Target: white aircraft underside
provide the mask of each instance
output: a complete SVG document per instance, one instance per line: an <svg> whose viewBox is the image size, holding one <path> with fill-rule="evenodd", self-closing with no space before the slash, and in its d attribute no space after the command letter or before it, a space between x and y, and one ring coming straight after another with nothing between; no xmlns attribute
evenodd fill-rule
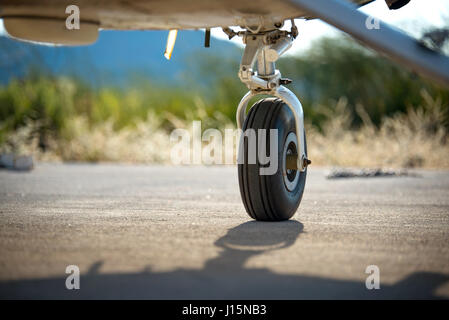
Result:
<svg viewBox="0 0 449 320"><path fill-rule="evenodd" d="M32 0L2 0L0 6L0 14L4 17L48 17L66 19L65 9L68 5L75 4L80 8L81 20L97 23L99 28L106 29L130 30L193 29L234 26L257 26L262 22L267 27L291 18L300 18L310 16L305 12L287 0L261 0L253 1L231 0L116 0L44 0L40 1ZM355 0L351 2L361 5L371 2L371 0Z"/></svg>

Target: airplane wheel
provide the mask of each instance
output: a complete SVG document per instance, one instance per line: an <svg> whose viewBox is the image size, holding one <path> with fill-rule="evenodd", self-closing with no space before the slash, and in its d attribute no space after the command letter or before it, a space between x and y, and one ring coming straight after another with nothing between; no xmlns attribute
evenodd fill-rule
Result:
<svg viewBox="0 0 449 320"><path fill-rule="evenodd" d="M299 147L297 141L294 116L291 110L282 100L275 98L266 98L255 103L248 113L243 126L243 133L248 129L254 129L258 140L258 129L266 129L266 153L270 158L269 135L270 129L278 129L278 148L277 152L278 164L276 172L271 175L261 175L259 169L266 166L261 166L258 159L255 164L248 163L248 139L242 135L243 148L238 149L244 152L244 161L238 165L238 171L240 191L245 208L250 217L257 220L266 221L280 221L290 219L295 213L301 201L305 187L307 168L304 172L286 169L286 154L296 154Z"/></svg>

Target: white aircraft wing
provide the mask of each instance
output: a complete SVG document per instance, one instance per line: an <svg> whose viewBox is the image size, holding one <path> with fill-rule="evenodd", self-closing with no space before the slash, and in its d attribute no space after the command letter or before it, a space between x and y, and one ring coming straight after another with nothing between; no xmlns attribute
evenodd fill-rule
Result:
<svg viewBox="0 0 449 320"><path fill-rule="evenodd" d="M429 49L413 38L381 21L376 27L373 27L373 22L370 17L356 9L354 5L346 1L340 0L290 0L299 9L328 23L349 34L377 51L386 55L398 63L410 68L417 72L435 80L444 85L449 86L449 58L439 53Z"/></svg>

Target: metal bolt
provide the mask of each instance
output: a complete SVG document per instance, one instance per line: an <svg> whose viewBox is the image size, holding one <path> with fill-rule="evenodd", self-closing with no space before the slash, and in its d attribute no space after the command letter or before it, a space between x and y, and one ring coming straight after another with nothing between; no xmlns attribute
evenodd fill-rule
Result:
<svg viewBox="0 0 449 320"><path fill-rule="evenodd" d="M306 158L304 158L303 162L303 166L306 167L312 163L311 160L310 160Z"/></svg>

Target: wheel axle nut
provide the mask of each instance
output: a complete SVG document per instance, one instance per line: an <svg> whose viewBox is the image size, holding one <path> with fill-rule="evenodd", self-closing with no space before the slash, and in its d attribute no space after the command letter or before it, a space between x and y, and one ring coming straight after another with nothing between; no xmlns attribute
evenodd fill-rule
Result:
<svg viewBox="0 0 449 320"><path fill-rule="evenodd" d="M306 158L303 160L303 166L306 167L312 163L311 160L310 160Z"/></svg>

